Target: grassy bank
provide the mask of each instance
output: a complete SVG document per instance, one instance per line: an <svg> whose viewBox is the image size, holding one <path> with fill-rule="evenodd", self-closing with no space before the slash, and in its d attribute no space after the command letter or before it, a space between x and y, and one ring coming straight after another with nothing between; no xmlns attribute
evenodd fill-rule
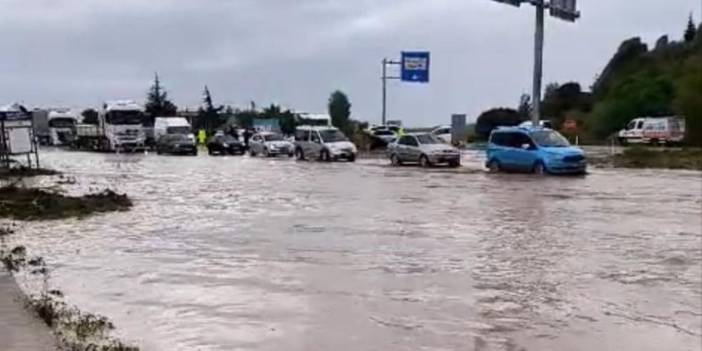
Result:
<svg viewBox="0 0 702 351"><path fill-rule="evenodd" d="M26 249L21 245L8 250L3 242L0 252L0 260L7 270L14 273L24 270L33 275L43 280L43 288L39 294L26 297L25 307L54 331L58 344L58 350L85 351L139 351L138 347L127 345L109 335L114 326L107 317L81 311L77 307L66 304L63 300L63 295L61 291L56 289L50 289L49 278L49 271L43 258L39 257L28 258Z"/></svg>
<svg viewBox="0 0 702 351"><path fill-rule="evenodd" d="M0 218L9 218L19 220L46 220L76 217L83 217L95 213L128 210L132 205L131 200L124 194L118 194L108 189L99 193L80 196L69 196L53 191L48 191L43 189L29 188L12 185L0 187Z"/></svg>
<svg viewBox="0 0 702 351"><path fill-rule="evenodd" d="M595 165L600 165L623 168L642 168L675 169L702 170L702 149L655 149L644 147L632 147L624 150L621 154L617 154L606 158L593 160Z"/></svg>
<svg viewBox="0 0 702 351"><path fill-rule="evenodd" d="M0 180L29 177L42 176L48 176L57 175L61 173L55 170L40 168L14 167L13 167L9 168L0 168Z"/></svg>

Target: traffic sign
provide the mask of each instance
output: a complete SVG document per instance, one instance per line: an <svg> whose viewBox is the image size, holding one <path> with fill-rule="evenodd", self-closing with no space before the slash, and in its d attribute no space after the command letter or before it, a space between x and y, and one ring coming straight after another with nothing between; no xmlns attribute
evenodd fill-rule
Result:
<svg viewBox="0 0 702 351"><path fill-rule="evenodd" d="M401 80L406 82L429 83L430 52L402 52L401 67Z"/></svg>

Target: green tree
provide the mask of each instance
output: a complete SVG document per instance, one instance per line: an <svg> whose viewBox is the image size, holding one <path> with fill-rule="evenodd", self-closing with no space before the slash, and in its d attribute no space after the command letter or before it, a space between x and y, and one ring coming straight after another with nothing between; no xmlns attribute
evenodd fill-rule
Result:
<svg viewBox="0 0 702 351"><path fill-rule="evenodd" d="M517 110L519 114L520 119L523 120L527 120L530 118L532 111L531 100L531 96L528 94L522 94L520 98L520 102Z"/></svg>
<svg viewBox="0 0 702 351"><path fill-rule="evenodd" d="M146 123L148 125L153 125L156 117L163 116L175 116L178 108L169 100L168 95L161 85L158 74L156 74L153 85L152 85L147 94L147 99L145 107L148 119Z"/></svg>
<svg viewBox="0 0 702 351"><path fill-rule="evenodd" d="M87 109L86 109L81 112L81 117L82 115L83 119L82 123L87 124L97 125L98 123L98 113L95 109L89 108Z"/></svg>
<svg viewBox="0 0 702 351"><path fill-rule="evenodd" d="M477 119L475 127L475 132L480 138L487 139L493 129L502 126L513 126L518 125L521 121L520 115L517 110L509 108L495 108L483 112Z"/></svg>
<svg viewBox="0 0 702 351"><path fill-rule="evenodd" d="M351 105L347 96L341 91L336 89L330 96L328 102L328 112L331 117L333 125L345 132L348 132L350 116L351 116Z"/></svg>
<svg viewBox="0 0 702 351"><path fill-rule="evenodd" d="M693 20L692 14L690 14L687 26L684 35L684 41L688 43L692 42L695 38L697 32L695 24Z"/></svg>
<svg viewBox="0 0 702 351"><path fill-rule="evenodd" d="M680 80L677 85L677 90L678 94L675 100L674 105L676 110L680 115L685 117L686 123L686 139L687 143L702 147L702 55L690 58L685 65L685 74Z"/></svg>
<svg viewBox="0 0 702 351"><path fill-rule="evenodd" d="M542 103L542 109L544 117L550 119L558 129L569 113L575 111L590 112L592 109L592 97L590 93L583 92L579 83L575 82L569 82L562 85L558 85L553 89L547 90Z"/></svg>
<svg viewBox="0 0 702 351"><path fill-rule="evenodd" d="M210 92L208 87L206 85L203 93L203 106L200 107L198 111L198 121L195 127L199 129L203 128L210 134L211 134L225 123L220 113L224 108L224 106L215 106Z"/></svg>

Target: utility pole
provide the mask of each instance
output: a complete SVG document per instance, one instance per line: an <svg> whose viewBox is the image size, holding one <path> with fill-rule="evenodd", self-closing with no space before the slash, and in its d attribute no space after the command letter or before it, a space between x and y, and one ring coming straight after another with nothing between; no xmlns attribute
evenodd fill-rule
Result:
<svg viewBox="0 0 702 351"><path fill-rule="evenodd" d="M540 108L543 72L543 57L544 35L544 15L545 9L544 0L536 0L535 6L536 10L535 40L534 55L534 71L532 97L533 110L532 117L532 126L536 127L540 125L541 113Z"/></svg>
<svg viewBox="0 0 702 351"><path fill-rule="evenodd" d="M524 3L534 5L536 9L535 32L534 55L533 87L532 94L532 126L539 126L541 118L541 108L540 110L543 71L544 26L546 9L550 10L550 15L565 21L574 22L580 17L580 13L577 9L576 0L492 0L494 1L514 6L519 7Z"/></svg>
<svg viewBox="0 0 702 351"><path fill-rule="evenodd" d="M387 80L392 79L399 79L402 77L392 76L387 76L387 65L401 65L401 61L390 60L385 57L382 61L382 74L381 78L382 82L382 112L381 117L382 125L385 125L387 121Z"/></svg>

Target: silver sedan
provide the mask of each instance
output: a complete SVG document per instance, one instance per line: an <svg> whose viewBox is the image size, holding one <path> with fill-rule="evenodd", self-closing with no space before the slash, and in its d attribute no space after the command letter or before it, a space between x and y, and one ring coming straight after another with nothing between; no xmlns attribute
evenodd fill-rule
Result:
<svg viewBox="0 0 702 351"><path fill-rule="evenodd" d="M439 164L447 164L451 167L460 167L461 157L460 151L456 148L441 142L436 137L431 134L426 133L424 134L407 134L402 136L388 147L388 155L393 165L401 165L405 163L418 163L423 167L428 167Z"/></svg>
<svg viewBox="0 0 702 351"><path fill-rule="evenodd" d="M249 142L249 152L251 156L261 155L265 157L268 157L280 155L286 155L290 157L294 156L294 146L291 142L286 140L281 134L270 132L261 132L261 133L254 134Z"/></svg>

